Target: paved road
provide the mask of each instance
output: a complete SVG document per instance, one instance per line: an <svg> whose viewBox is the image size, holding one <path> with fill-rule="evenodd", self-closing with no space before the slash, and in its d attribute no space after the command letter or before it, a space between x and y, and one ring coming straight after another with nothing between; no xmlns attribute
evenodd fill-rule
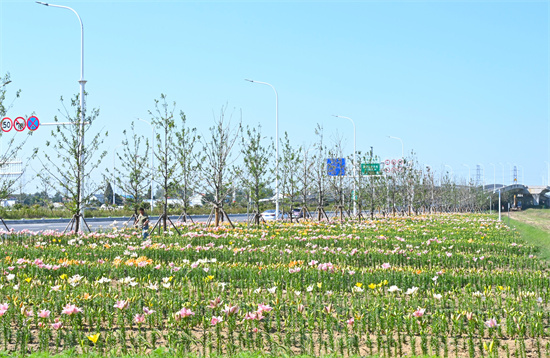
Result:
<svg viewBox="0 0 550 358"><path fill-rule="evenodd" d="M17 231L25 230L26 229L32 231L52 230L63 231L67 226L70 220L68 219L24 219L20 220L5 220L6 223L9 229L13 229ZM86 220L91 229L95 231L109 229L115 227L120 228L128 221L128 217L119 217L115 218L87 218ZM231 214L230 217L231 221L240 222L246 221L246 214ZM208 219L208 215L194 215L192 217L195 222L204 222ZM158 216L153 216L149 218L153 226L158 219ZM178 218L178 216L170 216L170 219L175 222ZM0 229L5 229L1 223L0 224Z"/></svg>

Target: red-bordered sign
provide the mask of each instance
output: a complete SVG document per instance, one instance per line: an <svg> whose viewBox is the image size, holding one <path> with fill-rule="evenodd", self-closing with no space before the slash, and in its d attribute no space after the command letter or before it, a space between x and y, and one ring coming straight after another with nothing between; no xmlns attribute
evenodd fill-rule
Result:
<svg viewBox="0 0 550 358"><path fill-rule="evenodd" d="M39 120L36 116L32 116L28 118L26 124L27 124L27 128L31 131L33 131L37 130L40 124Z"/></svg>
<svg viewBox="0 0 550 358"><path fill-rule="evenodd" d="M26 129L26 120L22 117L18 117L13 121L13 125L16 131L20 132Z"/></svg>
<svg viewBox="0 0 550 358"><path fill-rule="evenodd" d="M12 127L13 127L13 123L10 117L4 117L0 123L1 128L3 132L7 132L11 131Z"/></svg>

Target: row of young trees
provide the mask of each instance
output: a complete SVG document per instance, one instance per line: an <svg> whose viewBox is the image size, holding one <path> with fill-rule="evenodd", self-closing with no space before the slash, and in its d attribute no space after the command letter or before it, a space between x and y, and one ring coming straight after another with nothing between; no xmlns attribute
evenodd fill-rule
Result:
<svg viewBox="0 0 550 358"><path fill-rule="evenodd" d="M128 132L124 130L123 150L117 153L119 164L112 172L107 172L105 178L114 177L115 182L124 194L127 202L135 211L144 200L151 179L150 156L154 155L156 164L153 169L156 182L163 194L162 227L166 230L169 220L167 215L168 197L181 198L185 215L192 194L199 193L212 205L212 218L217 226L225 216L224 203L229 194L238 189L246 192L255 212L254 221L260 222L260 204L269 188L273 188L275 159L273 141L262 133L262 127L241 126L242 115L222 106L207 134L202 136L189 124L183 111L176 112L176 102L170 102L163 93L154 103L154 108L148 112L155 130L154 145L144 136L137 133L133 122ZM433 171L419 165L413 153L405 160L405 164L395 174L378 176L356 175L349 164L345 176L327 176L327 158L345 158L342 138L335 138L327 145L322 126L315 127L316 140L311 146L293 146L286 132L281 140L282 153L279 159L279 198L285 211L292 213L292 208L299 207L306 214L315 212L316 219L328 218L324 209L331 204L340 217L350 214L352 206L356 203L359 217L367 211L372 215L376 211L386 214L398 211L404 212L466 210L479 210L485 205L486 195L481 189L466 185L456 185L446 174L436 186ZM62 98L61 118L72 125L57 126L52 132L52 140L46 143L53 151L45 151L41 159L44 170L38 175L54 189L67 192L69 209L78 214L82 205L104 184L91 182L91 174L97 170L107 153L102 147L107 134L101 130L94 133L85 145L80 145L82 130L91 134L100 112L95 109L85 113L86 126L80 126L79 97L75 96L67 109ZM371 153L358 152L358 163L379 163L379 158ZM5 163L22 148L22 143L4 154L0 161ZM6 91L0 86L0 115L8 110L3 106ZM0 189L5 196L14 183L4 180ZM85 193L80 193L80 181L86 183ZM350 155L346 162L354 164ZM81 165L85 170L78 174Z"/></svg>

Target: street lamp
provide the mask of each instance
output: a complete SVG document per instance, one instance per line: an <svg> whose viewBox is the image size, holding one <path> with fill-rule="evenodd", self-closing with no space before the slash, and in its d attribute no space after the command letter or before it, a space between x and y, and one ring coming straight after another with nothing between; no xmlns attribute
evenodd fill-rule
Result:
<svg viewBox="0 0 550 358"><path fill-rule="evenodd" d="M112 201L113 199L113 206L117 205L116 204L115 197L115 178L114 174L115 170L115 156L117 148L118 148L124 144L120 144L116 146L113 152L113 169L112 180L113 184L112 186L113 196ZM105 198L105 202L107 202L107 198Z"/></svg>
<svg viewBox="0 0 550 358"><path fill-rule="evenodd" d="M45 2L36 1L37 4L71 10L76 15L80 23L81 31L81 73L79 82L80 86L80 127L80 135L78 167L80 182L80 188L78 188L78 201L80 210L78 219L82 221L82 227L84 224L84 211L82 206L82 202L84 186L84 162L83 164L84 156L83 154L84 142L85 107L84 90L86 81L84 79L84 33L82 20L77 12L73 9L66 6L44 3Z"/></svg>
<svg viewBox="0 0 550 358"><path fill-rule="evenodd" d="M353 168L354 168L353 172L354 178L353 184L354 190L353 188L354 193L353 197L354 201L354 205L353 209L354 213L354 216L357 216L356 197L356 187L357 173L356 148L356 127L354 122L351 118L343 116L337 115L333 115L334 117L341 118L349 119L351 122L353 126L354 144L354 164Z"/></svg>
<svg viewBox="0 0 550 358"><path fill-rule="evenodd" d="M404 160L404 147L402 139L398 137L390 136L388 135L387 137L391 139L395 139L400 141L401 143L402 150L402 154L401 156Z"/></svg>
<svg viewBox="0 0 550 358"><path fill-rule="evenodd" d="M503 187L506 186L504 180L505 180L505 176L504 172L505 174L504 168L504 164L499 162L498 164L502 166L502 184L501 184Z"/></svg>
<svg viewBox="0 0 550 358"><path fill-rule="evenodd" d="M154 148L155 130L154 126L149 122L145 120L138 118L137 117L138 120L148 124L151 127L152 131L152 142L151 149L152 147L151 160L151 189L150 210L152 214L153 206L153 193L154 173Z"/></svg>
<svg viewBox="0 0 550 358"><path fill-rule="evenodd" d="M261 84L269 86L274 90L276 103L275 109L276 125L276 159L275 157L276 165L275 171L276 179L275 177L276 184L275 182L276 190L275 188L276 193L275 197L276 209L276 220L278 220L280 215L279 210L279 193L278 178L279 156L279 146L278 123L278 94L274 86L266 82L257 81L248 79L244 79L249 82Z"/></svg>

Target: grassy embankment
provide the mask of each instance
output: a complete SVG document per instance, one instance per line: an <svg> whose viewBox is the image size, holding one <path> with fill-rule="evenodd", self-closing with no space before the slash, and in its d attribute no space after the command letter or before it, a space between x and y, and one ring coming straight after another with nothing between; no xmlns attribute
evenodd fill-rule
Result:
<svg viewBox="0 0 550 358"><path fill-rule="evenodd" d="M541 248L540 257L550 261L550 209L528 209L528 210L517 212L510 212L510 225L516 229L524 239ZM507 213L502 216L502 220L506 223L508 223L508 215Z"/></svg>

